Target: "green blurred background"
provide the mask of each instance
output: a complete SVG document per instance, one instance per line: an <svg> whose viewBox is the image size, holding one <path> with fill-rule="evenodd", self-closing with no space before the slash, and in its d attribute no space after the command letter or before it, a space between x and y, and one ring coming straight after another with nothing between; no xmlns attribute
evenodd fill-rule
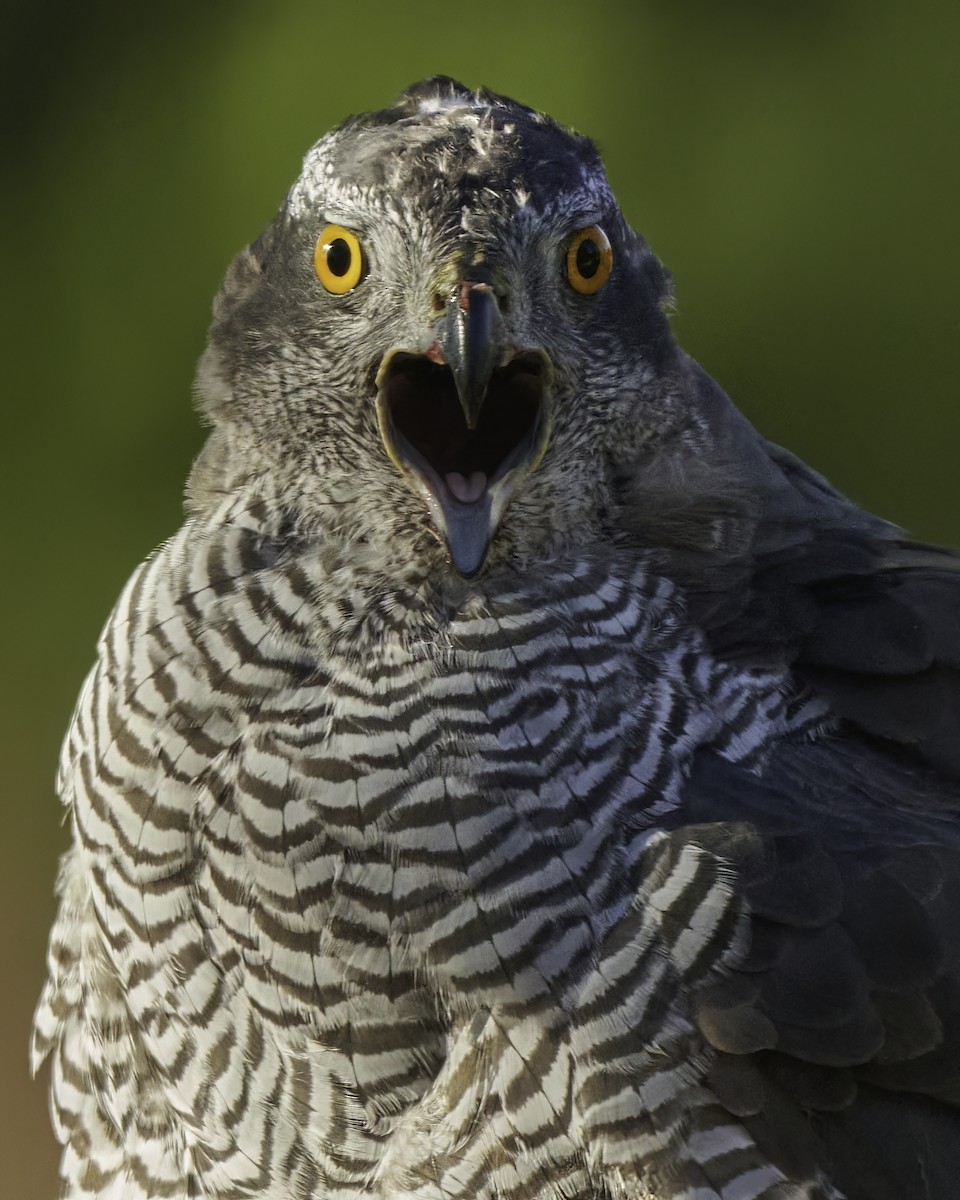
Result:
<svg viewBox="0 0 960 1200"><path fill-rule="evenodd" d="M2 195L4 375L4 538L3 837L0 866L4 982L0 988L0 1194L22 1200L54 1196L56 1151L47 1127L45 1088L26 1077L27 1026L41 981L56 858L67 839L52 788L58 745L103 620L131 567L179 524L181 487L202 435L190 407L191 378L214 292L230 256L267 222L314 138L348 113L380 106L413 79L440 71L511 94L596 137L622 205L675 275L680 338L765 432L816 465L853 497L927 539L960 543L957 470L960 301L960 5L905 2L709 3L501 2L461 5L168 0L164 5L4 4L1 83L8 134Z"/></svg>

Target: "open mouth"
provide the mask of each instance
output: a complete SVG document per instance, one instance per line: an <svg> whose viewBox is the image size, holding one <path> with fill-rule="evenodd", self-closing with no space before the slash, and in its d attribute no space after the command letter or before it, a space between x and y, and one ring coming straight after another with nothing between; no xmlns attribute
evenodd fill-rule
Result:
<svg viewBox="0 0 960 1200"><path fill-rule="evenodd" d="M451 369L424 356L398 352L389 361L381 383L396 448L409 464L425 468L438 484L442 482L455 499L463 503L477 502L491 483L497 481L532 447L541 415L544 367L543 357L536 353L521 354L493 371L475 429L468 428Z"/></svg>
<svg viewBox="0 0 960 1200"><path fill-rule="evenodd" d="M469 427L451 368L420 354L396 351L385 357L379 376L378 417L385 448L398 466L413 477L461 573L470 575L481 563L489 540L519 476L535 468L545 450L549 427L545 406L549 360L539 351L522 352L492 371L474 427Z"/></svg>

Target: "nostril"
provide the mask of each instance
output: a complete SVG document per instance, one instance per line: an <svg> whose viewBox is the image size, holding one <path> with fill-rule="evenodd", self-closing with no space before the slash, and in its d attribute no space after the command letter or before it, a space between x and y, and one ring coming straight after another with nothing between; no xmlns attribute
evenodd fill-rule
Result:
<svg viewBox="0 0 960 1200"><path fill-rule="evenodd" d="M446 298L439 292L434 292L431 298L431 309L434 314L439 315L445 311L446 307Z"/></svg>

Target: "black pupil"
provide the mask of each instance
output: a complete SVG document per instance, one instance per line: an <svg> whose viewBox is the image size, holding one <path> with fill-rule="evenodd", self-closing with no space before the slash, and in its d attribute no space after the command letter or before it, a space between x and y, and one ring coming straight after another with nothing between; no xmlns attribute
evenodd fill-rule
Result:
<svg viewBox="0 0 960 1200"><path fill-rule="evenodd" d="M347 273L351 265L352 253L348 243L342 238L337 238L326 248L326 259L328 268L334 276L341 277Z"/></svg>
<svg viewBox="0 0 960 1200"><path fill-rule="evenodd" d="M601 264L601 251L596 241L591 238L584 238L578 246L576 254L576 266L581 277L588 279L593 277L599 269Z"/></svg>

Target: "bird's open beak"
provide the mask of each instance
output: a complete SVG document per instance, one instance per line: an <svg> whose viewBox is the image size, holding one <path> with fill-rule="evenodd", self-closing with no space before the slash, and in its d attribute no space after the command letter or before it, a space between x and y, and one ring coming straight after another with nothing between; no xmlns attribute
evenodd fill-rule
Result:
<svg viewBox="0 0 960 1200"><path fill-rule="evenodd" d="M455 289L426 354L395 348L384 355L377 377L377 415L385 449L425 501L437 531L445 541L456 569L468 578L479 570L508 503L521 481L538 465L545 451L551 428L550 392L551 362L543 350L518 351L506 342L500 310L492 287L486 282L463 281Z"/></svg>

